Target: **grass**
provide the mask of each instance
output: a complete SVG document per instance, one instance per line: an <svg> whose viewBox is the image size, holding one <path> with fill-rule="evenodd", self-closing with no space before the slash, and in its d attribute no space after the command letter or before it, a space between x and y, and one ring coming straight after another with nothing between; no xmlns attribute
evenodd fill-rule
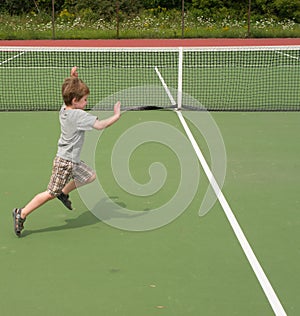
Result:
<svg viewBox="0 0 300 316"><path fill-rule="evenodd" d="M156 16L149 11L146 11L140 15L122 20L118 27L116 21L108 21L88 16L76 17L70 14L61 14L56 18L55 25L55 31L53 34L53 27L50 16L43 14L38 15L34 13L20 16L12 16L4 14L0 15L0 39L50 39L54 37L57 39L97 39L120 38L180 38L183 36L186 38L237 38L253 37L257 38L272 37L300 37L300 25L291 20L279 21L273 18L263 18L252 20L250 26L250 33L248 29L248 22L245 20L237 20L229 17L223 18L218 21L211 19L186 13L184 24L184 33L183 35L181 16L180 12L174 12L162 14Z"/></svg>

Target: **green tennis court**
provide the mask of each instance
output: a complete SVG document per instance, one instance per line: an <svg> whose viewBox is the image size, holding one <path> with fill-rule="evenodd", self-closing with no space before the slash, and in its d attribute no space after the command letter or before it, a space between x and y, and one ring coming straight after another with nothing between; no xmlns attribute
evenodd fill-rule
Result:
<svg viewBox="0 0 300 316"><path fill-rule="evenodd" d="M298 300L299 260L298 232L300 223L298 190L299 168L299 99L299 47L144 49L89 49L0 47L0 79L1 83L0 118L2 136L1 181L2 208L0 221L1 237L0 245L1 311L2 315L79 315L88 314L133 316L162 315L178 316L185 315L298 315L300 311ZM98 181L71 195L75 210L70 212L54 199L28 217L20 240L14 235L11 214L13 207L21 207L37 193L46 190L59 135L58 109L61 103L60 86L74 64L78 66L80 75L92 90L88 108L99 112L99 118L109 115L115 101L121 100L124 109L181 107L200 111L126 111L119 122L101 133L93 131L88 134L82 157L97 171ZM213 173L209 175L197 148L201 151ZM212 205L211 187L216 189L218 200ZM187 122L187 130L182 120L182 116ZM204 112L203 108L218 112Z"/></svg>
<svg viewBox="0 0 300 316"><path fill-rule="evenodd" d="M58 112L0 112L0 118L2 151L1 163L0 264L1 288L1 315L88 315L95 314L112 316L159 315L223 315L275 315L219 203L203 216L197 214L209 183L199 163L201 176L197 192L186 210L170 223L153 230L136 232L118 229L101 221L90 212L78 192L71 194L75 211L69 212L58 200L51 201L30 216L25 224L24 236L19 239L14 235L11 214L13 208L25 204L35 194L45 189L48 182L59 133ZM298 143L300 112L216 112L212 115L222 135L227 155L227 168L223 192L261 265L288 315L300 315L300 304L298 299L300 254L298 245L300 224L299 203L300 150ZM160 161L166 167L169 180L161 190L149 198L133 196L118 187L108 167L111 159L111 151L117 137L127 129L139 123L160 122L171 125L183 133L183 129L174 111L139 111L125 113L117 124L104 131L97 146L95 164L98 176L110 196L114 195L119 205L130 206L138 213L156 208L160 201L167 199L173 194L180 178L180 170L176 157L165 145L147 141L137 149L130 161L130 169L137 182L144 183L149 181L149 163ZM191 130L206 158L210 161L208 146L196 129L191 126ZM191 112L196 117L204 114L201 112Z"/></svg>

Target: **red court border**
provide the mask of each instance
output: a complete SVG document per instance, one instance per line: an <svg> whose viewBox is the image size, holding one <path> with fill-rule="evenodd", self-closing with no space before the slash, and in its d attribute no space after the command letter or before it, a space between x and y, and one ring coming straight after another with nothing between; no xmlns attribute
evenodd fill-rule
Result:
<svg viewBox="0 0 300 316"><path fill-rule="evenodd" d="M0 47L10 46L29 47L96 47L100 48L103 47L107 48L112 47L112 48L119 47L208 47L253 46L285 46L283 45L293 46L300 45L300 38L261 38L259 39L133 39L99 40L0 40Z"/></svg>

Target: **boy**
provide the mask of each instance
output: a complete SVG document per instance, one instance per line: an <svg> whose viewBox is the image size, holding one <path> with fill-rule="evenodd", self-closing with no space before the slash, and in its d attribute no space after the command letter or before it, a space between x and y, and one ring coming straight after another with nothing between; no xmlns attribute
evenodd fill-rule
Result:
<svg viewBox="0 0 300 316"><path fill-rule="evenodd" d="M61 134L58 143L58 151L53 163L52 175L46 191L38 194L23 208L15 208L13 211L14 231L17 236L21 237L21 232L24 228L24 223L28 215L36 209L48 201L57 197L68 209L72 210L71 202L69 199L69 193L80 186L90 183L96 179L95 171L80 160L80 152L83 144L85 131L93 129L101 130L115 123L121 117L119 100L114 106L114 115L104 120L98 120L98 118L84 111L90 91L86 84L82 80L78 78L77 68L73 67L71 71L71 76L65 80L62 86L62 95L64 102L59 114L59 118L61 127Z"/></svg>

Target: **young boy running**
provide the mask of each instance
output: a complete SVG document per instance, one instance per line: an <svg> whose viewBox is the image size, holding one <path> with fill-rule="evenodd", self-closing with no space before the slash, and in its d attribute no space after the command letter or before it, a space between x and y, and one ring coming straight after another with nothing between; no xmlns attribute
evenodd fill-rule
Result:
<svg viewBox="0 0 300 316"><path fill-rule="evenodd" d="M57 197L68 209L72 210L71 202L69 199L69 193L80 186L90 183L96 179L96 172L80 160L80 154L83 144L85 131L94 129L101 130L115 123L120 117L120 101L114 105L114 115L106 119L100 120L96 117L84 111L90 91L88 87L82 80L78 78L77 68L73 67L71 71L71 76L65 80L62 86L62 95L64 103L59 113L59 117L61 128L61 134L58 143L58 149L57 154L53 162L52 174L46 191L38 194L23 208L15 208L13 212L14 230L17 236L21 237L21 232L24 228L24 222L29 214L48 201Z"/></svg>

